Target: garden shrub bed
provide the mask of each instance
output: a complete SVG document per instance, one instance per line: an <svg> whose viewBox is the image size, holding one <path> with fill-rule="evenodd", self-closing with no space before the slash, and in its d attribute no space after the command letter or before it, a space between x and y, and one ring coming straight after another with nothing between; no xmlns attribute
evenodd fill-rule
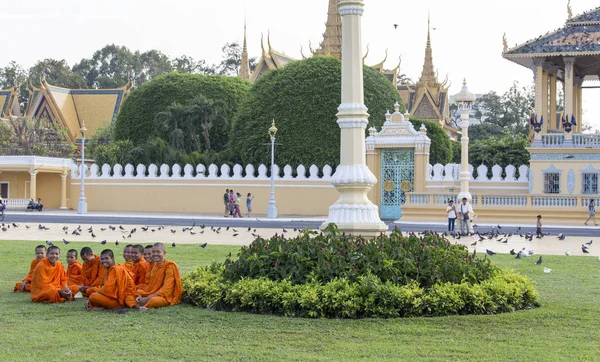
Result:
<svg viewBox="0 0 600 362"><path fill-rule="evenodd" d="M237 261L228 256L225 262L197 268L183 277L184 301L194 305L219 310L318 318L404 317L467 314L489 314L507 312L539 306L537 291L527 278L515 272L501 270L492 265L485 255L481 258L462 245L452 244L440 235L433 234L404 236L398 231L371 239L342 235L332 226L326 235L304 230L297 238L289 239L276 235L269 239L258 238L249 246L240 248Z"/></svg>

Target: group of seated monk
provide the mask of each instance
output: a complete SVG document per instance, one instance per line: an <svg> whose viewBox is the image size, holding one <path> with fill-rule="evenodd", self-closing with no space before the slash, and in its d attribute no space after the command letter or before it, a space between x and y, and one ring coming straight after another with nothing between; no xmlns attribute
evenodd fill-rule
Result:
<svg viewBox="0 0 600 362"><path fill-rule="evenodd" d="M103 250L100 256L94 254L90 247L81 248L81 257L84 261L83 265L77 261L77 252L74 248L67 252L67 261L68 267L66 272L60 260L60 248L52 245L47 249L42 245L35 248L36 257L31 263L29 273L23 280L15 285L14 292L30 292L32 302L55 303L70 301L79 293L86 299L86 309L91 310L135 308L142 310L179 304L182 290L180 274L176 263L165 259L166 251L162 243L157 243L152 246L127 245L122 253L125 263L116 265L113 251L109 249Z"/></svg>

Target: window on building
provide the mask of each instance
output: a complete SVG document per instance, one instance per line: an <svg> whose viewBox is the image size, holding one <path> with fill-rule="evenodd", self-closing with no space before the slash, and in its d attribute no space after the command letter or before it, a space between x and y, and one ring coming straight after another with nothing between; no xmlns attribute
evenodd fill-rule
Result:
<svg viewBox="0 0 600 362"><path fill-rule="evenodd" d="M582 193L585 194L598 194L598 174L596 173L583 173L582 182L583 183L582 188Z"/></svg>
<svg viewBox="0 0 600 362"><path fill-rule="evenodd" d="M560 174L558 173L545 173L544 176L544 193L553 194L559 194L560 192Z"/></svg>

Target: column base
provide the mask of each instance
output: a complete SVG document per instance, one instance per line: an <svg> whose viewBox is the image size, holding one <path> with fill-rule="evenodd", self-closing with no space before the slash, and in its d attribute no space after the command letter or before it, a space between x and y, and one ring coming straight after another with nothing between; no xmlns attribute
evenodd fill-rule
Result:
<svg viewBox="0 0 600 362"><path fill-rule="evenodd" d="M67 207L59 207L59 210L69 210L69 208Z"/></svg>
<svg viewBox="0 0 600 362"><path fill-rule="evenodd" d="M340 231L356 236L368 236L366 237L376 236L383 232L388 231L388 226L380 220L378 213L378 207L373 204L334 204L329 209L329 215L326 221L319 227L322 231L331 223L335 223Z"/></svg>
<svg viewBox="0 0 600 362"><path fill-rule="evenodd" d="M467 202L468 200L469 204L472 200L472 196L469 191L465 192L462 192L462 191L458 194L457 199L457 203L459 203L461 202L463 198L467 198Z"/></svg>

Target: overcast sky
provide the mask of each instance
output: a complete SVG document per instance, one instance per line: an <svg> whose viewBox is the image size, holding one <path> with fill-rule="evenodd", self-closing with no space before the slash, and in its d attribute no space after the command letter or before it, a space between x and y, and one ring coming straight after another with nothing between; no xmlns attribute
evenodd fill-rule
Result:
<svg viewBox="0 0 600 362"><path fill-rule="evenodd" d="M295 58L301 58L300 47L304 46L304 54L308 55L309 40L315 49L321 40L327 13L328 0L169 0L4 0L0 12L3 29L3 50L0 54L0 67L14 59L26 69L42 58L66 59L70 66L108 44L124 45L133 50L157 49L171 57L186 55L212 63L219 63L223 43L242 40L244 16L247 20L248 48L250 56L260 57L260 36L270 30L272 47ZM432 37L434 64L442 81L447 73L451 82L451 94L457 93L465 76L472 93L485 93L492 90L502 93L515 81L528 86L532 81L532 71L502 58L502 36L505 31L511 47L563 26L567 16L567 0L505 0L501 1L469 0L429 0L409 1L387 0L365 0L365 12L363 18L363 46L371 45L366 64L373 65L383 60L386 48L389 54L385 68L394 68L402 55L401 71L416 81L422 69L427 29L427 12L431 14ZM600 91L584 89L584 122L589 122L600 130ZM571 0L574 15L597 7L599 2L591 0ZM393 24L400 24L395 30Z"/></svg>

